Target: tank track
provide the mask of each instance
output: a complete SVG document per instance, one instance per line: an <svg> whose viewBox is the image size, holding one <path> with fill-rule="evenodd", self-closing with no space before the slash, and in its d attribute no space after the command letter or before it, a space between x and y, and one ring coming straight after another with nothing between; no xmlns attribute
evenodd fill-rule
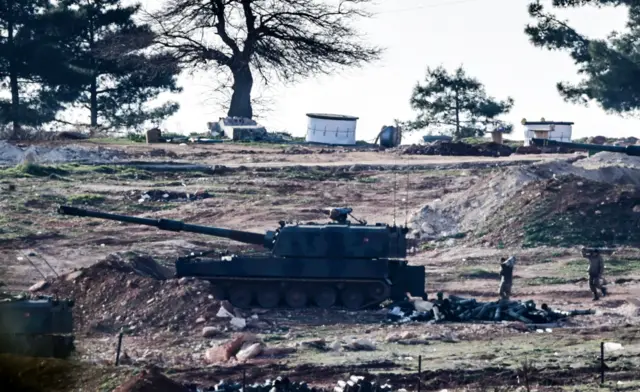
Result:
<svg viewBox="0 0 640 392"><path fill-rule="evenodd" d="M351 281L337 280L283 279L253 279L241 278L233 279L226 278L222 279L209 279L213 287L212 291L215 298L220 300L227 299L234 306L240 308L259 308L270 309L284 307L298 309L314 307L323 309L336 308L345 308L349 310L358 310L379 304L389 298L391 294L391 287L388 282L379 280L355 280Z"/></svg>

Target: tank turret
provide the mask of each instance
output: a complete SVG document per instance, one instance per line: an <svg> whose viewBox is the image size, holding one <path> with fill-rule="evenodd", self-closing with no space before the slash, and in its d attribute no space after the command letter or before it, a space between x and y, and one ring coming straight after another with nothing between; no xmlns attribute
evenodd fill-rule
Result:
<svg viewBox="0 0 640 392"><path fill-rule="evenodd" d="M601 152L605 151L625 154L632 156L640 156L640 146L636 145L622 146L600 145L596 144L574 143L570 142L563 142L554 140L533 138L532 137L531 142L538 147L563 147L571 149L586 150L592 152Z"/></svg>
<svg viewBox="0 0 640 392"><path fill-rule="evenodd" d="M265 256L249 256L235 255L218 259L207 258L206 253L180 258L176 261L176 277L195 277L210 281L214 286L214 294L221 299L227 298L237 307L249 307L256 303L261 307L274 308L284 301L291 308L305 307L310 301L323 308L331 307L338 302L350 309L358 309L365 306L379 303L387 299L404 299L407 293L413 296L424 296L425 276L425 266L410 266L405 259L407 252L406 227L379 223L371 224L353 217L351 208L333 208L325 211L332 222L320 223L287 223L280 220L278 229L261 234L253 232L190 224L175 220L143 218L92 211L61 205L57 210L61 214L82 217L89 217L150 226L169 231L179 231L209 235L265 247L270 253Z"/></svg>

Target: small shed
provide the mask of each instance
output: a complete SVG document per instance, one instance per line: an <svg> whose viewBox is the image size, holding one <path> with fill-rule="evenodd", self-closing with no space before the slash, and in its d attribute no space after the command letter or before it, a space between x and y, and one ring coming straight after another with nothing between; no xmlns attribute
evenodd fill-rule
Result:
<svg viewBox="0 0 640 392"><path fill-rule="evenodd" d="M546 139L567 142L571 142L573 122L546 121L543 117L540 121L528 121L524 118L521 123L524 128L524 145L529 147L531 138Z"/></svg>
<svg viewBox="0 0 640 392"><path fill-rule="evenodd" d="M344 115L330 114L308 113L308 124L307 128L306 141L312 143L328 144L333 145L356 145L356 124L359 117Z"/></svg>

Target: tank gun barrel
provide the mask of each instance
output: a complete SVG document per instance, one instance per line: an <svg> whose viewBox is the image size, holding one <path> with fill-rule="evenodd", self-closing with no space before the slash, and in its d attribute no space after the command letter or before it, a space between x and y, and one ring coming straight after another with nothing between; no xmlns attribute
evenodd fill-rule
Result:
<svg viewBox="0 0 640 392"><path fill-rule="evenodd" d="M533 144L539 147L544 147L548 146L553 147L564 147L574 149L581 149L598 152L605 151L620 153L632 156L640 156L640 146L635 145L623 146L600 145L596 144L575 143L569 142L564 142L546 139L532 138L531 140Z"/></svg>
<svg viewBox="0 0 640 392"><path fill-rule="evenodd" d="M143 225L156 227L161 230L178 232L182 231L202 234L226 238L240 242L257 245L261 245L267 248L272 247L266 235L257 233L214 227L188 224L181 221L165 219L154 219L144 218L93 211L83 209L69 206L58 206L58 214L80 217L89 217Z"/></svg>

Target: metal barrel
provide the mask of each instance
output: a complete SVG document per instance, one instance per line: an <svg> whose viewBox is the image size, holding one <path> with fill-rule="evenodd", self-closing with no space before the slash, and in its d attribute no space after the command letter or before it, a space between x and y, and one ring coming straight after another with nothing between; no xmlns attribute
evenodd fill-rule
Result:
<svg viewBox="0 0 640 392"><path fill-rule="evenodd" d="M530 142L539 147L564 147L574 149L579 149L598 152L605 151L620 153L632 156L640 156L640 146L635 145L623 146L600 145L596 144L572 143L546 139L532 138Z"/></svg>
<svg viewBox="0 0 640 392"><path fill-rule="evenodd" d="M158 229L177 232L182 231L202 234L226 238L240 242L270 247L264 234L199 225L187 224L181 221L165 219L151 219L93 211L83 209L69 206L58 206L58 213L60 214L81 217L89 217L137 224L157 227Z"/></svg>

